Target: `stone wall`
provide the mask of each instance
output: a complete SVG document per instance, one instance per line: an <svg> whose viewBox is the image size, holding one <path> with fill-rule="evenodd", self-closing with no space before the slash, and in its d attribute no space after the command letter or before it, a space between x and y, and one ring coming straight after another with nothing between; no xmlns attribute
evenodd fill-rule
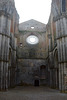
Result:
<svg viewBox="0 0 67 100"><path fill-rule="evenodd" d="M15 84L16 83L12 80L15 80L15 74L13 74L15 71L15 70L16 65L15 67L16 59L16 46L14 33L16 32L17 34L18 25L17 27L19 17L15 8L15 6L14 1L8 0L0 0L0 90L4 90L8 89L8 87L12 86L10 85L11 83L13 87ZM11 67L14 68L13 70L12 68L12 72L10 69ZM16 25L16 30L15 28ZM11 76L13 75L13 77Z"/></svg>
<svg viewBox="0 0 67 100"><path fill-rule="evenodd" d="M45 28L46 30L45 24L44 24L32 19L33 20L30 20L20 24L19 27L19 35L16 37L18 37L17 52L17 61L18 65L17 66L19 71L18 74L18 82L20 83L24 83L34 85L34 82L36 78L35 77L37 76L39 80L39 84L41 85L42 84L47 84L47 74L45 75L45 72L43 72L44 74L42 77L44 79L41 79L40 72L41 74L40 67L41 66L43 65L46 66L46 69L45 68L44 71L46 70L46 73L47 73L47 67L46 63L47 65L47 60L46 60L48 56L48 49L46 47L47 40L46 39L46 34L45 30L46 32ZM39 40L38 44L34 44L34 45L27 43L26 39L27 39L28 36L32 36L31 35L37 36ZM34 27L33 29L30 27ZM46 80L45 78L46 77Z"/></svg>
<svg viewBox="0 0 67 100"><path fill-rule="evenodd" d="M35 80L39 80L39 84L42 85L46 85L47 83L50 87L54 88L58 88L63 92L67 91L67 29L66 31L67 25L67 0L52 0L51 13L49 19L48 24L46 25L42 23L32 19L23 23L22 22L19 26L19 16L16 10L14 0L0 0L0 90L5 90L9 88L9 87L13 87L17 84L29 84L34 85L35 81ZM39 41L36 45L32 45L27 42L26 39L32 35L36 36L39 40ZM19 33L18 30L18 26L19 28Z"/></svg>
<svg viewBox="0 0 67 100"><path fill-rule="evenodd" d="M17 82L17 84L21 85L19 84L23 85L23 83L29 85L34 85L34 81L37 79L39 80L39 84L42 85L46 85L47 83L47 73L48 71L47 70L46 61L45 60L37 59L19 59L17 64L18 68ZM41 74L41 71L40 66L43 66L41 65L45 65L46 67L45 71L46 73L44 73L45 77L44 78ZM42 76L42 77L41 78L41 76ZM36 78L36 77L37 77L38 78Z"/></svg>
<svg viewBox="0 0 67 100"><path fill-rule="evenodd" d="M66 28L67 24L65 23L67 22L66 15L66 6L67 8L66 4L67 0L52 0L51 14L49 20L48 25L46 26L50 26L46 28L49 30L48 37L49 35L48 39L49 37L49 60L48 60L50 64L51 65L48 65L50 69L50 74L51 72L50 78L51 82L50 86L52 87L53 86L54 88L58 88L56 87L56 83L58 84L59 88L59 90L64 91L66 91L67 89L67 77L66 79L67 73L67 63L66 56L67 58L66 50L67 52L66 48L67 50L66 46L67 44L66 40L67 42L67 38L66 33L67 35ZM55 73L54 78L52 77L53 73ZM56 42L56 46L54 46L55 44ZM56 49L57 53L55 51ZM57 66L59 67L54 67ZM55 86L54 84L55 82Z"/></svg>

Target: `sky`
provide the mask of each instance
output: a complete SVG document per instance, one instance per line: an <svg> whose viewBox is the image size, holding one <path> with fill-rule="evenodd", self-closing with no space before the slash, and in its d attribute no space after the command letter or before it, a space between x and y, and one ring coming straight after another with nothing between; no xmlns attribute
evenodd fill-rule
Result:
<svg viewBox="0 0 67 100"><path fill-rule="evenodd" d="M33 19L43 23L47 24L49 17L51 9L51 1L53 0L15 0L15 2L16 8L20 17L19 21L20 23L28 20Z"/></svg>

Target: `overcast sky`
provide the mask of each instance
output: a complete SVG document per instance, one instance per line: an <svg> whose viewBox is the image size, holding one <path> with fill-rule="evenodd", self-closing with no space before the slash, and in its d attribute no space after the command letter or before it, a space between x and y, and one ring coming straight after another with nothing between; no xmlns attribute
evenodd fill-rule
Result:
<svg viewBox="0 0 67 100"><path fill-rule="evenodd" d="M34 19L41 22L46 24L48 21L50 13L51 7L51 1L53 0L15 0L15 2L16 8L19 14L20 18L20 22L22 22L32 19Z"/></svg>

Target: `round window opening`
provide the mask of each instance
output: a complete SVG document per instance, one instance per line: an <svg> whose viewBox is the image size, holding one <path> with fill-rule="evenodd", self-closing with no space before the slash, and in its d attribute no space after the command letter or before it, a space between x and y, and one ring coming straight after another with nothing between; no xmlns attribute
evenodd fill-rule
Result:
<svg viewBox="0 0 67 100"><path fill-rule="evenodd" d="M29 44L33 45L38 43L39 41L38 37L34 35L31 35L27 37L26 42Z"/></svg>

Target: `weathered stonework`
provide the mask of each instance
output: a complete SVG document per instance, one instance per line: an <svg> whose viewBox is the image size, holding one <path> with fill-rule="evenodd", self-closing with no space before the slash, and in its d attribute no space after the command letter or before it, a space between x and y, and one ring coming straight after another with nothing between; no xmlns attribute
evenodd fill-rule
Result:
<svg viewBox="0 0 67 100"><path fill-rule="evenodd" d="M44 24L32 19L33 20L30 20L26 22L20 24L19 27L18 43L17 48L17 52L18 68L19 69L18 76L18 84L23 83L28 84L35 85L36 75L38 80L39 80L39 83L40 85L45 84L46 86L47 82L47 78L45 80L45 77L47 77L47 67L46 68L45 70L44 68L43 76L40 75L41 71L40 67L43 65L43 66L47 66L47 61L46 58L47 60L48 55L48 51L46 47L46 32L45 28L46 30L45 24ZM28 44L26 40L28 36L32 36L31 35L37 36L39 40L38 44L33 45L29 44ZM34 29L30 28L33 27L34 27Z"/></svg>
<svg viewBox="0 0 67 100"><path fill-rule="evenodd" d="M17 24L19 17L15 8L15 5L13 0L0 0L0 90L5 90L9 88L7 87L15 86L15 78L13 77L15 77L14 73L15 75L16 61L16 46L14 33L16 32L17 33L14 28ZM13 71L12 69L13 67Z"/></svg>
<svg viewBox="0 0 67 100"><path fill-rule="evenodd" d="M49 24L48 22L49 27L47 28L49 31L48 35L49 33L51 36L51 38L49 38L49 44L51 39L52 43L51 41L52 45L52 49L49 49L49 64L50 62L49 68L50 66L50 69L52 65L52 69L50 71L51 75L52 74L50 77L51 81L51 87L56 87L56 83L58 84L59 88L59 90L63 91L62 92L67 90L67 77L66 79L67 75L67 55L66 51L67 47L66 44L67 46L67 34L66 36L67 32L66 30L67 24L67 13L66 15L67 9L67 0L52 0L52 4L51 13L49 20ZM53 81L52 80L52 75L53 75L52 73L54 72L55 73ZM55 50L58 52L54 52L55 48L57 49ZM56 43L56 47L54 45L54 43ZM51 63L54 62L53 64ZM56 64L56 68L55 66ZM54 83L55 81L55 85Z"/></svg>
<svg viewBox="0 0 67 100"><path fill-rule="evenodd" d="M20 85L26 84L27 85L47 85L53 88L57 88L61 91L63 92L67 91L67 0L52 0L51 11L48 23L47 24L47 25L44 24L32 19L23 23L19 24L19 16L16 10L14 0L0 0L0 90L6 90L9 88L19 84ZM37 37L39 41L38 42L36 45L32 45L28 43L27 43L26 39L32 35L33 35ZM18 29L19 27L19 31Z"/></svg>

